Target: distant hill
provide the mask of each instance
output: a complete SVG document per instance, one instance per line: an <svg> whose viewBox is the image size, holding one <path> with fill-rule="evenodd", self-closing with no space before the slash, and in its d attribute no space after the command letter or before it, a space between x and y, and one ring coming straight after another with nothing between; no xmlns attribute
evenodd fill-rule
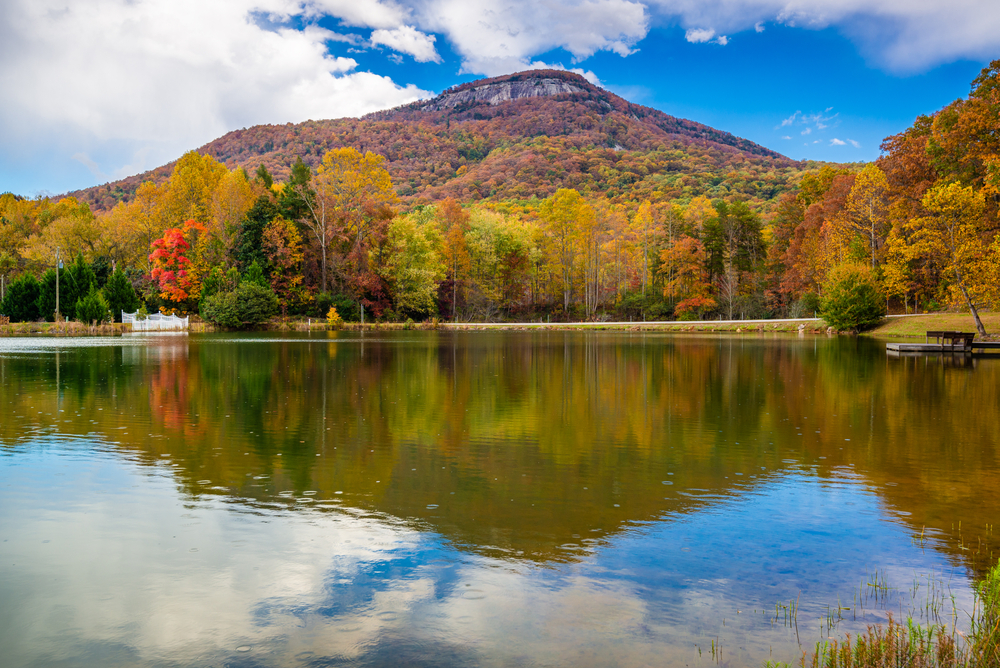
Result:
<svg viewBox="0 0 1000 668"><path fill-rule="evenodd" d="M197 150L231 166L242 166L251 176L262 163L278 181L287 178L297 157L315 167L328 149L350 146L384 155L397 192L406 204L452 197L465 201L484 199L523 199L547 196L560 187L571 187L613 200L636 199L666 200L697 195L720 196L735 195L766 206L792 183L806 165L724 131L629 102L570 72L540 69L472 82L448 89L436 98L370 114L365 117L259 126L233 131ZM128 200L141 182L166 180L173 167L173 163L117 182L69 193L105 210L121 199Z"/></svg>

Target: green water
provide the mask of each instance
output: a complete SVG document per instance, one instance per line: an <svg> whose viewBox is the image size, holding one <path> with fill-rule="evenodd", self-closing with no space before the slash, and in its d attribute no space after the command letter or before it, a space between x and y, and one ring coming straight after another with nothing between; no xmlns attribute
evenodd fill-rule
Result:
<svg viewBox="0 0 1000 668"><path fill-rule="evenodd" d="M867 339L539 332L341 332L325 334L187 335L86 339L0 338L0 650L8 666L366 666L705 665L758 666L765 660L794 661L823 638L853 634L891 614L965 628L972 605L970 583L1000 556L992 524L1000 515L1000 359L888 359L882 343Z"/></svg>

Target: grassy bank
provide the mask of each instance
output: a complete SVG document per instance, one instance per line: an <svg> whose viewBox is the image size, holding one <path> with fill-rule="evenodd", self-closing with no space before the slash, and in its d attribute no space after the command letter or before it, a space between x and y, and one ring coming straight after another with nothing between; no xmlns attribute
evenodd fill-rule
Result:
<svg viewBox="0 0 1000 668"><path fill-rule="evenodd" d="M766 333L778 332L791 333L802 331L813 333L826 332L825 322L813 320L783 320L779 321L663 322L576 322L558 323L514 322L478 323L461 323L428 321L422 322L347 323L340 325L338 329L356 331L362 330L369 331L441 330L462 331L489 331L493 330L516 331L629 331ZM271 322L267 329L307 331L321 331L327 329L325 321L315 320L309 321Z"/></svg>
<svg viewBox="0 0 1000 668"><path fill-rule="evenodd" d="M131 325L125 325L121 323L105 324L91 326L75 321L64 321L59 323L49 322L34 322L12 323L0 325L0 335L18 336L35 335L62 336L112 336L131 331Z"/></svg>
<svg viewBox="0 0 1000 668"><path fill-rule="evenodd" d="M967 312L952 312L950 313L936 313L918 316L902 318L891 318L884 320L880 326L869 332L873 336L896 337L917 337L924 338L926 331L937 330L976 332L976 328L972 316ZM988 333L995 338L1000 334L1000 313L982 313L980 317Z"/></svg>

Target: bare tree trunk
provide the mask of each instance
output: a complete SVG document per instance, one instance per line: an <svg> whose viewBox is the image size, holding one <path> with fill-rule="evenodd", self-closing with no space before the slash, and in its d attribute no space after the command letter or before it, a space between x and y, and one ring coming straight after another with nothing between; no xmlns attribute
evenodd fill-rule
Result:
<svg viewBox="0 0 1000 668"><path fill-rule="evenodd" d="M959 285L960 289L974 319L978 333L982 337L988 336L981 319L977 309L970 297L964 285L960 280Z"/></svg>

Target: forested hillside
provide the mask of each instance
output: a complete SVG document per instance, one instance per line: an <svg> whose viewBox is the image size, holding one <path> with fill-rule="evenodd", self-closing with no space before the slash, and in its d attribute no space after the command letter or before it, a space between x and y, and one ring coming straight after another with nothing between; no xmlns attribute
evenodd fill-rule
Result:
<svg viewBox="0 0 1000 668"><path fill-rule="evenodd" d="M767 210L781 193L791 187L808 167L751 142L695 122L671 117L657 110L630 103L591 84L578 75L559 71L533 71L464 84L432 100L355 119L313 121L297 124L257 126L232 132L197 150L231 167L242 167L250 174L263 164L276 179L285 180L297 158L314 169L329 149L352 147L381 155L403 205L434 202L449 196L464 201L523 199L549 196L559 188L571 188L618 203L671 200L698 196L743 198L757 210ZM173 163L146 174L70 194L97 209L108 209L120 200L128 201L143 181L164 182L174 167ZM503 87L507 97L496 100L498 87Z"/></svg>
<svg viewBox="0 0 1000 668"><path fill-rule="evenodd" d="M887 308L908 311L953 305L971 311L1000 304L1000 61L995 61L972 84L971 94L884 141L882 158L867 166L800 165L738 140L634 106L567 76L528 73L462 86L437 98L358 121L329 121L232 133L131 189L107 190L95 207L76 197L28 200L9 194L0 196L0 273L7 288L0 310L16 320L55 317L56 249L73 261L61 275L61 316L82 319L142 301L150 308L194 312L228 327L246 326L275 314L331 316L394 319L438 317L460 319L749 318L810 315L846 295L861 295L876 318Z"/></svg>

